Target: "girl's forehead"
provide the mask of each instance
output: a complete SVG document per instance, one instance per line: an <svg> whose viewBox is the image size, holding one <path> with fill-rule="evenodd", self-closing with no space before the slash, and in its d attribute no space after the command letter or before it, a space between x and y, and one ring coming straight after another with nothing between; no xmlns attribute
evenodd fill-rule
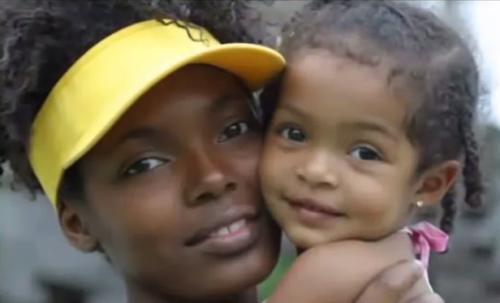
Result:
<svg viewBox="0 0 500 303"><path fill-rule="evenodd" d="M411 99L405 92L406 85L397 83L391 84L387 82L387 69L383 67L375 67L364 65L343 57L327 56L321 53L316 55L312 52L311 55L300 60L291 61L284 83L282 97L280 101L281 109L288 109L309 116L311 120L323 121L325 125L365 122L374 120L383 121L399 132L403 131Z"/></svg>

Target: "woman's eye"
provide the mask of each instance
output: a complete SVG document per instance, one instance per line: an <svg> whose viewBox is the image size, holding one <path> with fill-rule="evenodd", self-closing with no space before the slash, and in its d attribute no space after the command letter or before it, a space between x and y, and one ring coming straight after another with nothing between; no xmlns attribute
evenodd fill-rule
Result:
<svg viewBox="0 0 500 303"><path fill-rule="evenodd" d="M132 176L152 170L168 162L168 161L157 158L146 158L135 162L126 169L124 173L125 176Z"/></svg>
<svg viewBox="0 0 500 303"><path fill-rule="evenodd" d="M301 142L305 141L306 137L303 131L295 127L283 127L279 132L280 136L288 140L296 142Z"/></svg>
<svg viewBox="0 0 500 303"><path fill-rule="evenodd" d="M350 151L350 155L351 157L356 158L363 160L370 161L378 161L382 160L382 159L379 153L373 148L365 146L359 146Z"/></svg>
<svg viewBox="0 0 500 303"><path fill-rule="evenodd" d="M240 121L241 122L234 123L225 128L220 138L219 137L219 142L222 142L247 133L250 129L250 125L246 122Z"/></svg>

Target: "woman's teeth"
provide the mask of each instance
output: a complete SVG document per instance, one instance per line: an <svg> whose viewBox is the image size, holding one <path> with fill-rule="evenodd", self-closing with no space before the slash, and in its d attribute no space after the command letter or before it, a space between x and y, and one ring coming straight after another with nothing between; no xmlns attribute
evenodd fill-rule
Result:
<svg viewBox="0 0 500 303"><path fill-rule="evenodd" d="M211 234L210 237L217 237L226 236L231 234L239 230L245 226L246 222L246 220L242 219L231 224L220 228Z"/></svg>

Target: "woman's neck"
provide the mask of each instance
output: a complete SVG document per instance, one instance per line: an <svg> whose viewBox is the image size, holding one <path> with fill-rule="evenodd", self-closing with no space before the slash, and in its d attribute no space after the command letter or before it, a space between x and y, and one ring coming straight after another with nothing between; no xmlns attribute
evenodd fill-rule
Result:
<svg viewBox="0 0 500 303"><path fill-rule="evenodd" d="M127 287L127 302L130 303L258 303L257 287L255 287L239 293L231 295L225 296L202 299L189 299L183 298L176 296L169 296L161 295L152 291L139 288L135 287Z"/></svg>

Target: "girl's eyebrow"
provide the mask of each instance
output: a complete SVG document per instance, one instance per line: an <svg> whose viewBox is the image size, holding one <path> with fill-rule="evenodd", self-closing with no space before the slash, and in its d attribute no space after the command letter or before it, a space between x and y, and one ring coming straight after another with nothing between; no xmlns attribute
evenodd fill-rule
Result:
<svg viewBox="0 0 500 303"><path fill-rule="evenodd" d="M361 121L355 121L347 123L349 128L363 131L367 131L380 133L389 137L394 140L397 140L398 138L397 134L387 125L386 124L379 121L374 120L370 121L363 121L359 120Z"/></svg>
<svg viewBox="0 0 500 303"><path fill-rule="evenodd" d="M312 118L306 113L298 107L292 104L290 103L292 102L285 102L281 107L280 109L285 111L295 116L299 117L304 120L312 120Z"/></svg>
<svg viewBox="0 0 500 303"><path fill-rule="evenodd" d="M384 135L395 141L398 141L398 136L393 129L382 120L380 119L359 119L361 120L348 121L342 122L338 127L349 130L367 131L380 133ZM293 115L299 117L305 121L315 121L312 117L298 107L293 105L294 104L286 103L279 109L284 110Z"/></svg>

